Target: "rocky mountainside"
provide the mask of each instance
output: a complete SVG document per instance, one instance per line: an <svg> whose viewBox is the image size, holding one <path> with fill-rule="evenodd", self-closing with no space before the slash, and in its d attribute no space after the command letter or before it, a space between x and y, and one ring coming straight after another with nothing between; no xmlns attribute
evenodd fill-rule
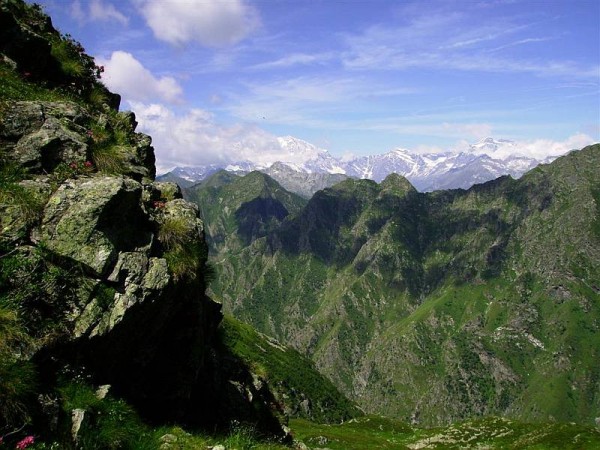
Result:
<svg viewBox="0 0 600 450"><path fill-rule="evenodd" d="M426 192L444 189L469 188L475 184L486 182L504 175L510 175L516 179L539 164L551 162L556 157L550 157L540 160L527 156L525 151L516 143L512 141L487 138L470 146L468 151L419 154L405 149L396 149L384 154L360 157L347 161L337 159L324 150L304 141L289 136L279 139L282 150L282 161L271 163L247 161L222 166L224 169L240 175L256 170L263 171L272 177L288 190L308 198L318 190L332 186L346 177L369 179L379 182L383 181L389 174L394 173L404 176L421 192ZM220 166L213 165L200 167L179 167L168 173L158 179L177 182L182 187L198 182L215 172Z"/></svg>
<svg viewBox="0 0 600 450"><path fill-rule="evenodd" d="M217 254L222 251L235 251L248 245L257 239L265 236L279 227L286 217L299 211L306 204L306 200L299 196L289 192L266 174L255 171L241 178L226 171L220 171L202 182L185 190L185 198L199 205L202 215L205 219L211 252Z"/></svg>
<svg viewBox="0 0 600 450"><path fill-rule="evenodd" d="M0 444L13 445L26 434L27 446L36 438L44 448L166 448L148 425L178 424L211 429L227 429L232 423L252 425L253 429L283 439L290 438L282 423L287 414L322 420L343 420L358 411L301 356L265 336L249 332L232 320L222 323L221 306L204 294L213 273L207 263L205 228L195 205L184 200L176 184L155 182L154 152L150 137L137 132L134 113L118 111L119 97L107 91L98 80L101 70L74 39L59 34L39 7L14 0L0 1ZM284 382L284 371L274 360L293 358L302 380ZM260 362L251 358L254 353L238 348L240 344L277 350L260 352ZM248 240L257 237L249 230Z"/></svg>
<svg viewBox="0 0 600 450"><path fill-rule="evenodd" d="M505 177L464 190L419 193L405 178L392 174L380 183L350 179L315 194L302 210L286 216L265 235L254 234L246 247L217 247L212 260L218 275L210 290L228 312L294 347L314 360L318 369L367 411L382 413L416 423L439 425L474 416L495 414L527 420L560 420L592 424L600 414L600 373L598 369L600 346L600 187L597 172L600 165L600 145L593 145L536 168L518 180ZM200 208L220 200L201 188L198 194ZM244 202L227 214L243 220ZM230 230L238 234L237 243L241 242L240 222L231 222ZM215 218L206 216L208 230Z"/></svg>

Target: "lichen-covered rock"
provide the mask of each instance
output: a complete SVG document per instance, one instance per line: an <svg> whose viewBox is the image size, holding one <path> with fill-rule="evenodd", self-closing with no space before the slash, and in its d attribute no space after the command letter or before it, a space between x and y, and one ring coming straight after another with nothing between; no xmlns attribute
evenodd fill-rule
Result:
<svg viewBox="0 0 600 450"><path fill-rule="evenodd" d="M182 192L180 187L176 183L170 182L152 182L152 188L154 192L153 200L167 200L182 199Z"/></svg>
<svg viewBox="0 0 600 450"><path fill-rule="evenodd" d="M51 197L45 209L41 229L41 239L49 249L59 255L80 263L96 275L107 274L116 262L119 250L128 251L149 248L152 242L152 235L149 229L149 222L141 206L141 185L133 180L121 177L104 177L99 178L68 180Z"/></svg>
<svg viewBox="0 0 600 450"><path fill-rule="evenodd" d="M89 114L80 106L71 102L57 103L43 102L14 102L3 112L3 119L0 123L0 145L5 148L5 154L8 159L22 166L32 173L50 173L61 163L83 163L90 159L85 127L83 125L91 121Z"/></svg>
<svg viewBox="0 0 600 450"><path fill-rule="evenodd" d="M104 334L108 332L122 320L129 308L150 299L154 299L168 284L171 278L168 272L167 263L163 258L149 257L143 252L124 252L119 254L119 258L112 274L108 277L108 281L112 281L123 287L123 292L115 292L112 305L102 314L96 314L100 319L97 324L90 332L90 337ZM83 321L78 330L81 334L83 325L86 321ZM87 328L90 328L91 323L87 321Z"/></svg>
<svg viewBox="0 0 600 450"><path fill-rule="evenodd" d="M185 224L185 228L189 230L189 232L196 235L199 239L203 239L203 222L199 217L198 206L183 199L176 199L165 203L163 210L162 220L173 219L180 220Z"/></svg>

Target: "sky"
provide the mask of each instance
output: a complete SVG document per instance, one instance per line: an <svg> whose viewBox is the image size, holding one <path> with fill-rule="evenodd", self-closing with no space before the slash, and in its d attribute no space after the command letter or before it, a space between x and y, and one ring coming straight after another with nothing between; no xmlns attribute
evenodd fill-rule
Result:
<svg viewBox="0 0 600 450"><path fill-rule="evenodd" d="M135 111L140 130L153 136L159 172L177 165L221 163L250 159L254 153L281 151L276 136L293 136L328 150L334 156L348 158L404 148L420 153L462 149L486 137L523 141L535 156L577 148L600 140L600 3L596 0L479 1L285 0L38 0L60 31L74 36L104 69L103 83L122 96L121 108Z"/></svg>

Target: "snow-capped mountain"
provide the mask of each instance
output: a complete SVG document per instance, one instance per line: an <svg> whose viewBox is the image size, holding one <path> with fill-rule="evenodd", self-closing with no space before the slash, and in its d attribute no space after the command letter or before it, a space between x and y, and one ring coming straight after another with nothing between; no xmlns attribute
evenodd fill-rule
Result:
<svg viewBox="0 0 600 450"><path fill-rule="evenodd" d="M405 177L420 191L457 188L467 189L474 184L485 182L503 175L510 175L517 178L541 163L551 162L557 155L541 160L527 156L524 148L514 141L487 138L469 146L466 150L422 154L399 148L383 154L360 157L347 161L343 161L331 155L327 151L307 142L290 136L277 138L281 148L277 161L265 161L264 157L256 161L243 161L221 166L215 165L199 167L179 167L169 173L189 181L200 181L220 168L240 174L247 173L253 170L260 170L272 176L283 185L293 186L301 184L301 180L324 187L329 183L333 183L337 178L321 178L317 184L313 178L297 174L336 174L359 178L368 178L380 182L391 173L397 173ZM306 195L307 190L303 190L301 194Z"/></svg>

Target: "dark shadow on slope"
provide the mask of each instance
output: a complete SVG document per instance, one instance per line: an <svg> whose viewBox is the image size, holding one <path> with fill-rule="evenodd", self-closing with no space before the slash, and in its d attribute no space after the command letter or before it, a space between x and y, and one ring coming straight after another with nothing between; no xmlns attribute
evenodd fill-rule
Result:
<svg viewBox="0 0 600 450"><path fill-rule="evenodd" d="M238 224L237 232L239 236L243 241L246 246L255 240L266 235L270 232L277 228L289 213L285 207L279 200L268 197L259 197L242 204L239 209L235 212L235 217Z"/></svg>

